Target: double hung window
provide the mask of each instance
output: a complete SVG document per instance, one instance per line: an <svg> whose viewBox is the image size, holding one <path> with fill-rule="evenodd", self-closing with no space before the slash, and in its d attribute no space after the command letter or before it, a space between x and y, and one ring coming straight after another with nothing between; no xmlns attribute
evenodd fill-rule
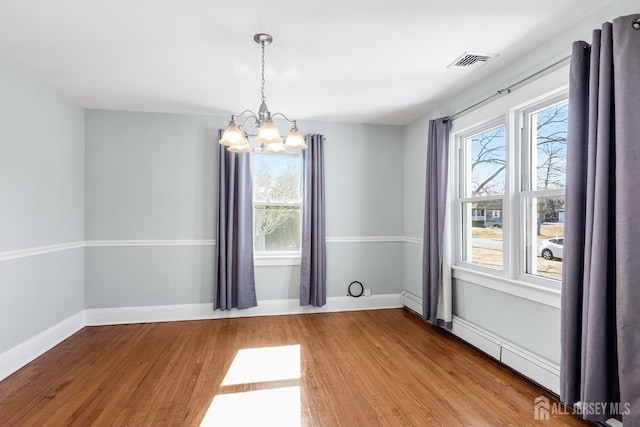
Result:
<svg viewBox="0 0 640 427"><path fill-rule="evenodd" d="M254 247L254 253L256 257L268 257L299 256L301 243L302 172L302 153L272 154L253 152Z"/></svg>
<svg viewBox="0 0 640 427"><path fill-rule="evenodd" d="M457 187L455 197L456 220L459 226L454 227L457 243L456 266L509 279L549 285L558 289L562 274L564 215L568 107L566 91L507 109L495 119L453 134L456 145Z"/></svg>
<svg viewBox="0 0 640 427"><path fill-rule="evenodd" d="M563 243L566 164L568 105L564 99L558 102L544 103L521 113L522 127L522 145L523 165L521 179L520 203L522 210L524 234L523 238L524 248L523 270L525 274L557 280L562 280L562 259Z"/></svg>
<svg viewBox="0 0 640 427"><path fill-rule="evenodd" d="M495 122L473 130L469 134L461 136L460 178L460 206L462 214L462 261L497 269L502 269L504 264L503 223L503 210L505 206L506 184L506 148L505 125L499 122Z"/></svg>

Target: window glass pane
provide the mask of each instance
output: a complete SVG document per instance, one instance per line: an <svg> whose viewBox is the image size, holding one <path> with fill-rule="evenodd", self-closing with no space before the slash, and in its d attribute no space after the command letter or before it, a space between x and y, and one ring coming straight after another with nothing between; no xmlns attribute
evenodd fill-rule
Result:
<svg viewBox="0 0 640 427"><path fill-rule="evenodd" d="M467 153L466 158L466 178L465 193L466 197L493 195L501 195L505 193L505 168L506 164L505 160L506 156L505 143L505 127L501 126L470 137L465 140Z"/></svg>
<svg viewBox="0 0 640 427"><path fill-rule="evenodd" d="M568 106L566 102L545 109L537 113L531 115L532 143L531 155L532 159L531 164L536 166L536 171L532 179L534 180L531 190L565 188L566 160L566 147L568 112Z"/></svg>
<svg viewBox="0 0 640 427"><path fill-rule="evenodd" d="M559 195L553 196L529 197L525 199L526 231L526 273L556 280L561 280L562 274L562 260L564 221L564 195Z"/></svg>
<svg viewBox="0 0 640 427"><path fill-rule="evenodd" d="M288 203L301 201L301 181L302 159L300 155L292 155L294 156L281 155L256 154L254 158L254 176L253 180L254 194L254 201L261 202L283 202Z"/></svg>
<svg viewBox="0 0 640 427"><path fill-rule="evenodd" d="M256 206L254 212L255 228L254 245L255 251L281 251L294 252L300 250L300 206Z"/></svg>
<svg viewBox="0 0 640 427"><path fill-rule="evenodd" d="M462 203L463 215L463 249L462 260L490 267L501 269L503 268L503 257L502 200L489 200L489 201Z"/></svg>

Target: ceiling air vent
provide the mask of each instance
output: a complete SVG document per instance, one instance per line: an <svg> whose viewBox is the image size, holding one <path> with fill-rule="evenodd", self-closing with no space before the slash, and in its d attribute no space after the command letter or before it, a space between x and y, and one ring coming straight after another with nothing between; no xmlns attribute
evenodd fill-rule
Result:
<svg viewBox="0 0 640 427"><path fill-rule="evenodd" d="M457 69L470 70L478 68L497 56L496 54L479 53L471 52L465 52L448 66L446 67L452 69Z"/></svg>

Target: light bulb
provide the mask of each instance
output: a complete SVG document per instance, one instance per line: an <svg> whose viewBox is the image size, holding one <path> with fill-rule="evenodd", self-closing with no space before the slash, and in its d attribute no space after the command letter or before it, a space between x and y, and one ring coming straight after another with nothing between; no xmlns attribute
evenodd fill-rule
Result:
<svg viewBox="0 0 640 427"><path fill-rule="evenodd" d="M280 153L286 153L287 151L286 147L285 146L282 142L272 142L267 144L267 147L265 151L267 153L279 154Z"/></svg>
<svg viewBox="0 0 640 427"><path fill-rule="evenodd" d="M285 144L286 148L291 149L304 149L308 148L305 142L304 138L297 128L293 127L290 132L286 138Z"/></svg>
<svg viewBox="0 0 640 427"><path fill-rule="evenodd" d="M218 142L222 145L228 146L241 145L244 143L244 134L232 119L229 125L225 130L223 134L222 139Z"/></svg>
<svg viewBox="0 0 640 427"><path fill-rule="evenodd" d="M253 151L248 139L245 133L243 133L243 142L242 144L234 145L228 147L228 151L233 152L240 153L244 153Z"/></svg>
<svg viewBox="0 0 640 427"><path fill-rule="evenodd" d="M259 129L258 134L256 141L261 144L282 143L283 141L277 128L271 120L266 120Z"/></svg>

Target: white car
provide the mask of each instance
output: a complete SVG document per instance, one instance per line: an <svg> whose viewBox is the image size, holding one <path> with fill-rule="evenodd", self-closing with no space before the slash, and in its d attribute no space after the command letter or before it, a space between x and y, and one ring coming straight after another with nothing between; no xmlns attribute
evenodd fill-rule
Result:
<svg viewBox="0 0 640 427"><path fill-rule="evenodd" d="M547 260L562 259L563 253L563 238L559 237L545 240L540 243L539 248L539 256Z"/></svg>

